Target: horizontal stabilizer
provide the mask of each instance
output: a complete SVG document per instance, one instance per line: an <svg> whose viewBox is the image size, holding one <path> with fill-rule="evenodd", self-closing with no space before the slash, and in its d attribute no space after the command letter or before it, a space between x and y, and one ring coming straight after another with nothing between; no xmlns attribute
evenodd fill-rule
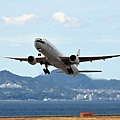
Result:
<svg viewBox="0 0 120 120"><path fill-rule="evenodd" d="M81 72L103 72L100 70L80 70L82 71L78 71Z"/></svg>

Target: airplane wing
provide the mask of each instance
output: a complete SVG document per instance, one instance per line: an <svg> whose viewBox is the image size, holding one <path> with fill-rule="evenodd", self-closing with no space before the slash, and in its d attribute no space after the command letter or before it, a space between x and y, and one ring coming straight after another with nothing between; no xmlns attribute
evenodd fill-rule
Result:
<svg viewBox="0 0 120 120"><path fill-rule="evenodd" d="M97 60L103 60L115 57L120 57L120 55L111 55L109 56L101 56L87 57L81 57L83 56L78 57L80 62L85 62L90 61L91 62ZM68 64L73 64L71 63L70 62L69 58L71 57L60 57L64 63Z"/></svg>
<svg viewBox="0 0 120 120"><path fill-rule="evenodd" d="M46 62L49 66L51 64L47 62L46 57L36 57L35 60L36 58L36 62L42 64L46 64ZM20 57L22 58L16 57L2 57L5 58L17 60L21 61L20 62L24 61L28 61L28 58L26 58L22 57L24 58Z"/></svg>
<svg viewBox="0 0 120 120"><path fill-rule="evenodd" d="M103 60L115 57L120 57L120 55L111 55L109 56L101 56L89 57L79 57L80 62L85 62L90 61L91 62L97 60Z"/></svg>
<svg viewBox="0 0 120 120"><path fill-rule="evenodd" d="M97 60L103 60L115 57L120 57L120 55L112 55L108 56L101 56L87 57L78 57L80 61L81 62L85 62L90 61L91 62ZM44 64L48 63L46 64L50 65L50 64L46 59L46 57L37 57L35 58L37 63ZM69 65L74 63L71 63L69 59L71 57L60 57L63 62L68 65ZM20 62L24 61L28 61L28 58L24 58L12 57L5 57L3 58L7 58L22 61Z"/></svg>
<svg viewBox="0 0 120 120"><path fill-rule="evenodd" d="M17 60L21 61L19 62L26 61L28 60L28 58L23 58L11 57L2 57L5 58Z"/></svg>

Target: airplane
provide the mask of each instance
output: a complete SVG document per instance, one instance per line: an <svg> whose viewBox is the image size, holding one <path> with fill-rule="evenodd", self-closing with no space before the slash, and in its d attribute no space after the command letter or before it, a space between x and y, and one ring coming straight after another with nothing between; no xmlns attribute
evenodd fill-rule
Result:
<svg viewBox="0 0 120 120"><path fill-rule="evenodd" d="M38 56L39 57L29 56L26 58L10 57L3 57L6 58L18 60L22 62L23 61L27 61L29 64L34 65L37 63L40 63L42 66L44 63L45 67L43 70L45 74L50 74L50 72L48 68L49 65L50 67L50 65L60 69L62 70L58 73L65 73L69 75L76 76L83 72L103 72L100 70L78 70L78 66L81 62L85 62L89 61L91 62L97 60L104 60L110 58L116 57L120 57L120 55L114 55L104 56L100 56L84 57L80 56L80 49L78 49L78 51L76 55L66 56L60 51L51 43L46 39L44 38L36 38L34 42L34 45L36 49L37 49L39 53L38 52ZM44 56L42 58L41 54L41 52Z"/></svg>

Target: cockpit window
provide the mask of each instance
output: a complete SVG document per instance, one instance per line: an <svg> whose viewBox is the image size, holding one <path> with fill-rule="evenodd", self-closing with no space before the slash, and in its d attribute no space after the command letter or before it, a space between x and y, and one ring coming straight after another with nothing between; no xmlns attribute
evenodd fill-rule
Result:
<svg viewBox="0 0 120 120"><path fill-rule="evenodd" d="M43 39L38 38L34 41L36 42L44 44L47 44L43 41L41 40Z"/></svg>

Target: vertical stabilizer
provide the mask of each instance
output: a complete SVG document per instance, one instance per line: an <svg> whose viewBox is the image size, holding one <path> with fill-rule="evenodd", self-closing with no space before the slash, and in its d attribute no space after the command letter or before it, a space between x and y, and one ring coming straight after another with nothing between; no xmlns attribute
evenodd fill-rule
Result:
<svg viewBox="0 0 120 120"><path fill-rule="evenodd" d="M80 56L80 49L78 49L77 56Z"/></svg>

